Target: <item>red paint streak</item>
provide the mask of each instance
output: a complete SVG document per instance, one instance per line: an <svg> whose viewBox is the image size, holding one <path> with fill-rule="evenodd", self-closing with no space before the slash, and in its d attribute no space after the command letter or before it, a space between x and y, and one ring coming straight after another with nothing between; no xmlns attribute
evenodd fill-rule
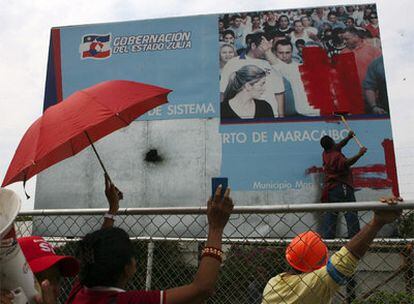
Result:
<svg viewBox="0 0 414 304"><path fill-rule="evenodd" d="M367 173L386 173L386 166L382 164L376 164L374 165L362 167L358 167L352 168L352 172L355 174L359 174L359 175Z"/></svg>
<svg viewBox="0 0 414 304"><path fill-rule="evenodd" d="M364 104L361 85L359 81L354 53L343 54L337 55L331 60L323 49L318 47L307 47L303 49L303 57L304 63L300 67L302 78L309 102L313 106L319 109L322 116L332 115L335 112L345 112L351 114L364 114Z"/></svg>
<svg viewBox="0 0 414 304"><path fill-rule="evenodd" d="M303 56L304 64L300 66L300 71L302 75L302 79L309 102L312 106L319 109L322 116L331 115L334 110L333 105L333 100L331 92L330 79L330 64L329 59L325 51L318 47L308 47L303 49Z"/></svg>
<svg viewBox="0 0 414 304"><path fill-rule="evenodd" d="M384 150L385 160L385 164L376 164L368 166L358 167L353 167L352 172L354 179L354 186L356 189L367 188L379 189L392 188L393 195L398 197L400 196L398 182L393 141L390 139L384 139L382 145ZM317 173L323 173L323 168L314 166L306 169L306 174ZM374 175L386 174L386 178L376 177L367 177L368 174L376 174Z"/></svg>
<svg viewBox="0 0 414 304"><path fill-rule="evenodd" d="M385 165L379 164L374 165L361 167L356 167L352 168L352 171L354 183L354 187L357 189L365 188L382 189L389 188L392 186L392 182L389 178L371 177L366 177L367 174L386 174L386 169ZM323 173L323 167L316 167L314 166L306 170L306 174L315 173Z"/></svg>
<svg viewBox="0 0 414 304"><path fill-rule="evenodd" d="M61 62L61 53L60 34L60 30L58 29L52 29L52 34L53 52L53 56L55 71L56 94L57 98L57 102L58 102L62 101L63 97L62 96L62 83Z"/></svg>
<svg viewBox="0 0 414 304"><path fill-rule="evenodd" d="M392 189L393 195L398 197L400 196L398 183L398 179L396 167L395 154L393 145L393 141L389 139L385 139L382 143L382 145L384 149L385 159L386 165L387 175L392 182Z"/></svg>
<svg viewBox="0 0 414 304"><path fill-rule="evenodd" d="M332 60L337 77L333 81L337 98L337 112L347 112L353 114L361 114L365 113L364 99L362 94L363 90L359 79L355 57L354 53L350 52L351 53L342 54L334 56Z"/></svg>
<svg viewBox="0 0 414 304"><path fill-rule="evenodd" d="M381 178L364 178L362 177L354 176L354 187L358 189L364 188L379 189L384 189L389 188L392 186L392 182L390 180Z"/></svg>

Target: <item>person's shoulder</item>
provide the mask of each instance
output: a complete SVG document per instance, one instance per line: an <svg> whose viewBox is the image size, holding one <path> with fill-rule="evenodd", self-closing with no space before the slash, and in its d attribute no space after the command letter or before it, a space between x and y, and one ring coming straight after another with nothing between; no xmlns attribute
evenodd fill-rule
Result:
<svg viewBox="0 0 414 304"><path fill-rule="evenodd" d="M268 280L267 285L272 286L274 286L280 283L284 277L289 276L287 273L281 273L273 277Z"/></svg>
<svg viewBox="0 0 414 304"><path fill-rule="evenodd" d="M225 65L222 70L221 74L222 76L225 75L230 74L237 70L244 65L240 58L238 56L229 60Z"/></svg>
<svg viewBox="0 0 414 304"><path fill-rule="evenodd" d="M263 59L257 58L246 57L244 66L245 65L251 64L255 65L260 68L265 69L266 69L266 72L270 72L270 70L273 70L270 64L267 60Z"/></svg>

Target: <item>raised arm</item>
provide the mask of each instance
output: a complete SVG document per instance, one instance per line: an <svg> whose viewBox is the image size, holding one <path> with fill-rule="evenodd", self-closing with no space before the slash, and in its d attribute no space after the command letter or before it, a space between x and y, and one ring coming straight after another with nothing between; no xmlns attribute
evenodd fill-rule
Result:
<svg viewBox="0 0 414 304"><path fill-rule="evenodd" d="M376 211L372 220L361 229L359 233L354 236L345 246L355 257L360 259L364 256L371 244L373 240L381 228L386 224L391 223L397 219L401 215L401 210L394 210L388 211ZM392 205L397 203L397 201L402 201L402 198L394 198L385 202Z"/></svg>
<svg viewBox="0 0 414 304"><path fill-rule="evenodd" d="M345 138L336 145L340 148L340 149L344 147L355 134L352 130L351 130Z"/></svg>
<svg viewBox="0 0 414 304"><path fill-rule="evenodd" d="M109 206L108 212L104 215L104 221L101 228L104 228L113 227L114 221L114 217L118 211L119 209L119 201L123 199L123 194L111 181L109 177L105 173L105 195L107 199Z"/></svg>
<svg viewBox="0 0 414 304"><path fill-rule="evenodd" d="M349 167L356 163L367 151L367 149L366 147L362 147L356 155L352 157L347 159L345 162L345 164Z"/></svg>
<svg viewBox="0 0 414 304"><path fill-rule="evenodd" d="M213 294L221 263L221 254L214 252L214 248L218 250L217 252L221 252L222 244L222 236L224 228L228 221L230 215L233 209L233 203L230 197L230 189L228 188L225 193L223 199L221 199L221 186L217 188L214 198L209 200L207 204L208 230L208 235L205 247L200 263L199 268L193 281L191 284L167 290L166 293L167 303L172 304L197 303L201 303Z"/></svg>

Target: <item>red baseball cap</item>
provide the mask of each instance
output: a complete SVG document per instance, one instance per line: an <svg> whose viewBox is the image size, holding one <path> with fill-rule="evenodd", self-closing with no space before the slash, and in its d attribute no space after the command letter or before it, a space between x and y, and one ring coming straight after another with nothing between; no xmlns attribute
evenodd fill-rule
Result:
<svg viewBox="0 0 414 304"><path fill-rule="evenodd" d="M296 236L287 247L285 256L288 262L291 266L297 270L304 272L311 272L320 268L326 265L328 260L328 251L327 247L321 238L320 235L315 232L311 231L307 231Z"/></svg>
<svg viewBox="0 0 414 304"><path fill-rule="evenodd" d="M41 272L55 265L58 265L61 275L65 277L71 277L76 275L79 271L79 263L77 259L71 256L61 256L56 254L52 245L39 236L31 236L27 237L18 238L18 242L27 261L30 267L34 273Z"/></svg>

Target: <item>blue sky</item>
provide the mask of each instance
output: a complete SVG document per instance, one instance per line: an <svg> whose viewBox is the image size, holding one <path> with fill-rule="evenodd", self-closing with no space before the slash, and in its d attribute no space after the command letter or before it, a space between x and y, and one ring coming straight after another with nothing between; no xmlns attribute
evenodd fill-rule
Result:
<svg viewBox="0 0 414 304"><path fill-rule="evenodd" d="M0 178L3 179L10 161L21 138L25 131L35 119L41 115L45 81L50 29L55 26L60 26L158 18L203 14L290 8L331 5L370 3L367 1L327 1L297 0L259 1L229 0L225 1L173 0L166 1L156 0L127 1L123 0L92 1L4 0L0 12L0 19L2 23L0 30L0 71L1 86L0 91L1 118L0 123ZM393 132L396 148L397 163L402 196L413 199L414 194L412 178L414 177L414 133L411 129L414 112L411 95L414 76L414 27L410 21L414 6L413 0L377 1L389 95ZM23 204L23 209L32 209L35 190L35 177L27 183L28 192L34 196ZM15 190L24 198L21 182L7 188Z"/></svg>

